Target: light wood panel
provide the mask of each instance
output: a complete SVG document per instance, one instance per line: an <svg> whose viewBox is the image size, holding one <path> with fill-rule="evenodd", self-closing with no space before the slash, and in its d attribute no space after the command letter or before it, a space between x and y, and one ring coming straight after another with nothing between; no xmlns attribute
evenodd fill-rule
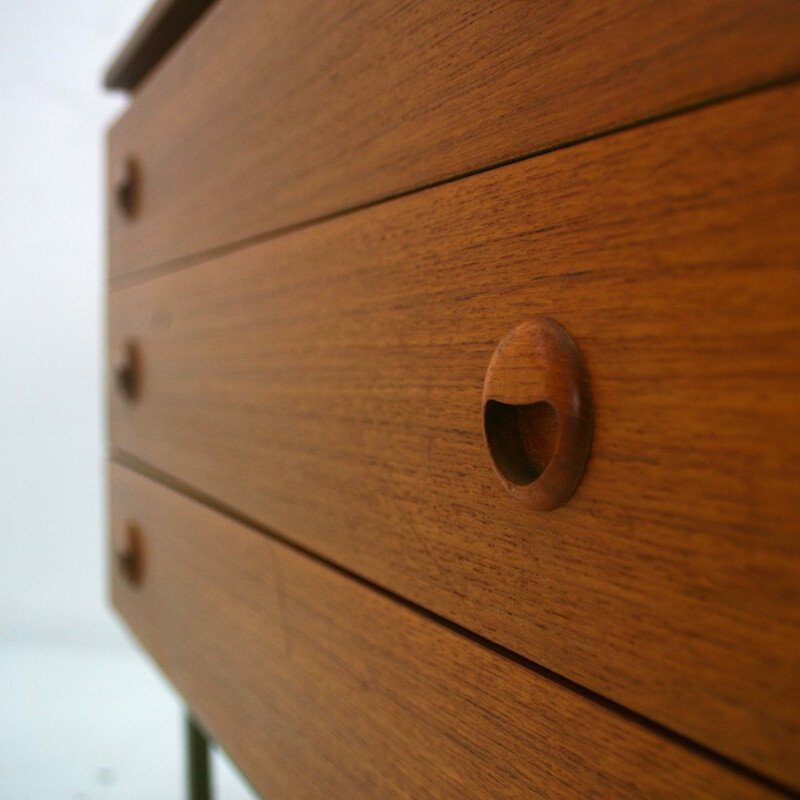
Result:
<svg viewBox="0 0 800 800"><path fill-rule="evenodd" d="M800 787L800 541L797 518L800 493L800 89L793 85L526 161L347 216L111 294L111 357L134 339L142 357L140 397L130 403L113 394L110 401L112 443L326 557L629 707ZM562 509L544 513L528 510L508 496L494 475L482 437L481 391L495 345L513 326L539 313L563 324L584 356L592 387L595 421L592 452L578 491Z"/></svg>
<svg viewBox="0 0 800 800"><path fill-rule="evenodd" d="M219 0L139 88L133 106L112 129L109 142L111 189L129 157L138 162L141 187L138 212L129 220L109 202L110 267L114 276L198 253L559 144L800 72L800 5L794 0L703 0L642 3L637 0L454 2L407 3L388 0L360 3L337 0Z"/></svg>
<svg viewBox="0 0 800 800"><path fill-rule="evenodd" d="M271 800L433 798L645 798L765 798L779 795L455 633L373 591L222 516L119 467L112 467L112 530L118 537L132 520L139 524L145 561L140 585L133 586L115 572L114 603L204 724L223 745L258 791Z"/></svg>

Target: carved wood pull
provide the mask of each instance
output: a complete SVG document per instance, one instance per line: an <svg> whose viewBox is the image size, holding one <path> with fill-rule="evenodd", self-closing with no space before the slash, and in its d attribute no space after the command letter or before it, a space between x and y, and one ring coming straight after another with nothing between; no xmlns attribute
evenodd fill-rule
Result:
<svg viewBox="0 0 800 800"><path fill-rule="evenodd" d="M551 510L562 506L573 494L582 476L590 450L593 425L593 417L589 379L583 360L574 342L562 326L548 317L538 316L517 326L500 342L492 357L485 379L482 404L485 439L495 471L508 491L527 505L538 510Z"/></svg>
<svg viewBox="0 0 800 800"><path fill-rule="evenodd" d="M137 586L143 581L144 563L142 537L137 526L129 523L122 532L122 541L115 547L115 554L117 567L121 575L133 586Z"/></svg>
<svg viewBox="0 0 800 800"><path fill-rule="evenodd" d="M134 159L130 158L125 161L120 174L114 184L114 199L117 209L122 216L127 219L133 218L138 210L140 198L140 171L137 163Z"/></svg>
<svg viewBox="0 0 800 800"><path fill-rule="evenodd" d="M120 359L113 368L113 376L116 387L121 396L127 401L135 401L140 395L142 379L141 374L142 369L140 352L135 342L129 341L125 343Z"/></svg>

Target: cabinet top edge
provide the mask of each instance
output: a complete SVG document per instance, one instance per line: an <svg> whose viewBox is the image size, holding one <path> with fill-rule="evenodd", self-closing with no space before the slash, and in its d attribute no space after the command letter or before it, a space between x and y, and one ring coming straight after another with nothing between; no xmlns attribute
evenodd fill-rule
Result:
<svg viewBox="0 0 800 800"><path fill-rule="evenodd" d="M138 26L128 39L106 71L103 80L104 88L133 91L168 53L173 47L216 0L156 0Z"/></svg>

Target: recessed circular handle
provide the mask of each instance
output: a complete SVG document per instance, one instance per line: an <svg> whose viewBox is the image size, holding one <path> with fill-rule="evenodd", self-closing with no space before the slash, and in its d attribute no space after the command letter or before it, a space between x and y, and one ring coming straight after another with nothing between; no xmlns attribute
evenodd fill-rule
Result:
<svg viewBox="0 0 800 800"><path fill-rule="evenodd" d="M583 474L591 445L593 418L589 379L583 360L574 342L562 326L548 317L540 316L524 322L515 328L500 342L491 359L484 382L483 403L484 436L496 474L509 492L530 507L540 510L550 510L560 507L572 496Z"/></svg>
<svg viewBox="0 0 800 800"><path fill-rule="evenodd" d="M144 570L144 562L142 537L138 527L132 523L128 523L122 533L122 539L115 551L115 555L117 568L122 577L131 585L138 586L142 582Z"/></svg>
<svg viewBox="0 0 800 800"><path fill-rule="evenodd" d="M136 343L128 340L124 345L119 359L113 369L114 383L119 393L125 400L130 401L136 400L140 396L142 380L142 368L140 351Z"/></svg>
<svg viewBox="0 0 800 800"><path fill-rule="evenodd" d="M129 157L125 162L119 177L114 184L114 197L116 206L120 214L126 218L132 218L137 213L140 197L140 172L137 162Z"/></svg>

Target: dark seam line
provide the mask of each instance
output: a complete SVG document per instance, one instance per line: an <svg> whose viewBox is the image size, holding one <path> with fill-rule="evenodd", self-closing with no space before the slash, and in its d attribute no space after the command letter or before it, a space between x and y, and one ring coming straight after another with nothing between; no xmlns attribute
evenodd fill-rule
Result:
<svg viewBox="0 0 800 800"><path fill-rule="evenodd" d="M634 723L768 789L779 792L790 798L800 799L799 792L760 772L671 729L533 661L422 606L364 577L269 528L246 514L218 500L126 451L110 446L109 457L113 462L167 487L213 511L221 514L345 577L493 653L525 668L624 719Z"/></svg>
<svg viewBox="0 0 800 800"><path fill-rule="evenodd" d="M108 277L107 283L110 290L124 289L215 259L242 249L377 206L496 169L657 122L677 117L737 99L789 85L800 80L800 73L794 73L767 82L732 91L722 95L664 111L654 115L608 128L504 160L405 190L326 214L205 250L118 276Z"/></svg>

